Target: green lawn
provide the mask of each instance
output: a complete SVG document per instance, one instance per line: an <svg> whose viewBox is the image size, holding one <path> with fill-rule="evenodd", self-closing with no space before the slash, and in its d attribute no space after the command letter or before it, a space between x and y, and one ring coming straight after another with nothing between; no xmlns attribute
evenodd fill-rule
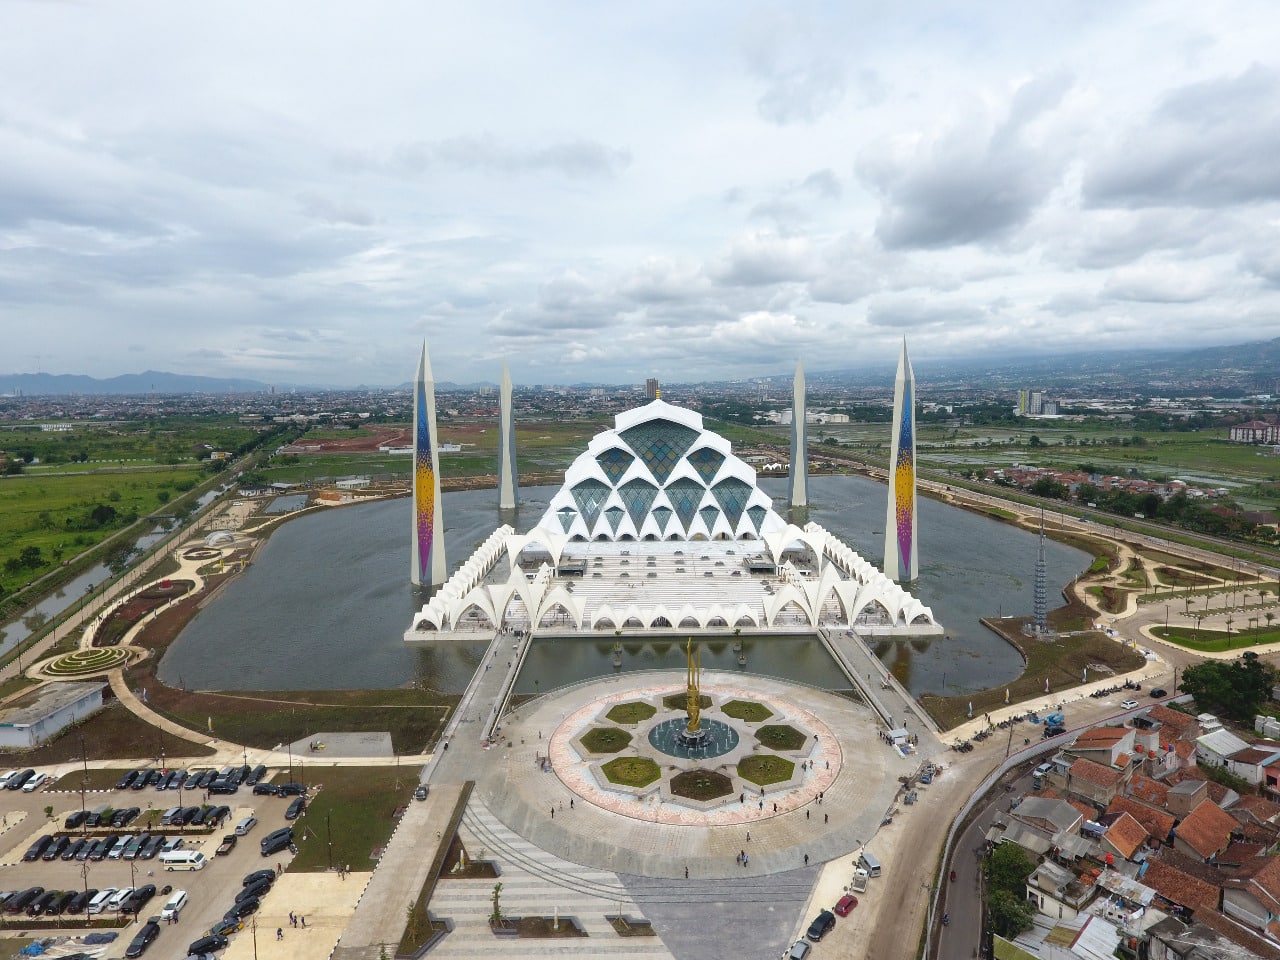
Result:
<svg viewBox="0 0 1280 960"><path fill-rule="evenodd" d="M1152 632L1167 641L1192 650L1204 652L1221 652L1233 650L1242 650L1258 645L1280 642L1280 629L1259 626L1253 629L1232 630L1229 640L1226 631L1197 630L1185 627L1171 627L1167 629L1162 626L1152 628Z"/></svg>
<svg viewBox="0 0 1280 960"><path fill-rule="evenodd" d="M417 769L384 767L312 767L307 779L321 788L310 802L304 815L294 822L294 831L298 852L288 869L292 872L322 872L333 866L350 866L353 871L369 871L375 864L372 854L386 844L397 823L395 811L409 802L417 781Z"/></svg>

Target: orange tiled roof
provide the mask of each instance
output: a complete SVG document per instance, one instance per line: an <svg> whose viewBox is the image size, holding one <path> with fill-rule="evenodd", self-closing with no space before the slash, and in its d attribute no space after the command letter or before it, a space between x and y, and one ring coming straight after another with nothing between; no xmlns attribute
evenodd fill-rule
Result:
<svg viewBox="0 0 1280 960"><path fill-rule="evenodd" d="M1204 800L1175 828L1175 835L1191 847L1197 854L1206 859L1227 847L1231 833L1240 826L1232 817L1210 800Z"/></svg>
<svg viewBox="0 0 1280 960"><path fill-rule="evenodd" d="M1148 717L1161 723L1166 726L1179 730L1184 736L1198 729L1198 722L1195 717L1170 708L1162 704L1158 704L1151 707L1147 713Z"/></svg>
<svg viewBox="0 0 1280 960"><path fill-rule="evenodd" d="M1129 732L1126 728L1119 727L1104 726L1084 730L1076 737L1073 746L1078 748L1101 749L1116 744L1125 738Z"/></svg>
<svg viewBox="0 0 1280 960"><path fill-rule="evenodd" d="M1126 860L1130 859L1135 851L1147 841L1148 837L1147 832L1137 820L1125 811L1107 830L1104 836Z"/></svg>
<svg viewBox="0 0 1280 960"><path fill-rule="evenodd" d="M1263 822L1270 822L1280 816L1280 804L1271 801L1259 796L1251 795L1243 797L1233 806L1232 810L1248 811L1256 819Z"/></svg>
<svg viewBox="0 0 1280 960"><path fill-rule="evenodd" d="M1072 765L1069 770L1070 777L1105 787L1114 787L1120 781L1120 772L1110 767L1099 764L1085 758L1078 758Z"/></svg>
<svg viewBox="0 0 1280 960"><path fill-rule="evenodd" d="M1153 808L1126 797L1118 796L1112 799L1107 809L1107 813L1126 812L1135 818L1143 827L1151 838L1165 840L1173 828L1176 819L1173 815Z"/></svg>
<svg viewBox="0 0 1280 960"><path fill-rule="evenodd" d="M1280 913L1280 858L1275 857L1257 858L1252 862L1242 866L1236 874L1223 882L1224 887L1246 890L1262 902L1272 914Z"/></svg>
<svg viewBox="0 0 1280 960"><path fill-rule="evenodd" d="M1193 909L1197 907L1216 907L1218 902L1218 889L1213 885L1189 874L1162 859L1154 859L1149 861L1141 882L1156 891L1159 895L1176 904Z"/></svg>
<svg viewBox="0 0 1280 960"><path fill-rule="evenodd" d="M1066 802L1079 812L1086 821L1096 820L1097 814L1096 808L1091 805L1078 800L1067 798Z"/></svg>
<svg viewBox="0 0 1280 960"><path fill-rule="evenodd" d="M1167 803L1169 788L1166 784L1141 776L1135 776L1129 786L1129 795L1158 807L1165 807Z"/></svg>

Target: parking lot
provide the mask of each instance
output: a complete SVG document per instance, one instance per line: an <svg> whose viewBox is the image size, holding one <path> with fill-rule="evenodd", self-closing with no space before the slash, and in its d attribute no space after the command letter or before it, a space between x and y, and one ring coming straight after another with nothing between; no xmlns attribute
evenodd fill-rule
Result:
<svg viewBox="0 0 1280 960"><path fill-rule="evenodd" d="M119 929L116 941L106 947L85 947L86 953L105 958L124 957L133 935L149 917L158 916L169 896L160 892L166 886L188 892L188 900L174 923L161 922L159 935L143 955L167 958L183 958L188 945L210 930L232 906L246 875L265 868L273 872L287 868L292 856L287 846L265 859L260 853L259 842L272 831L289 825L284 813L294 798L253 794L246 784L233 793L207 795L201 789L181 790L183 803L206 810L226 805L229 810L212 832L203 826L161 826L162 812L179 805L179 790L137 789L81 791L0 790L0 891L21 891L34 886L60 891L155 886L156 895L138 908L138 921ZM318 913L313 921L306 913L321 906L309 887L340 882L329 875L307 874L273 886L262 898L259 909L246 915L243 928L231 933L225 957L252 957L256 933L259 956L270 956L278 927L292 941L303 933L290 925L289 913L305 918L317 944L325 938L325 922ZM181 849L203 853L206 862L202 870L167 870L158 851L148 858L125 859L125 846L100 859L22 860L32 844L45 834L69 835L74 839L148 833L182 839ZM67 818L78 813L106 806L114 810L139 809L131 823L120 827L80 825L70 830L63 829ZM227 834L234 834L236 824L251 816L258 820L225 854L216 853ZM19 929L28 918L24 912L4 915L5 926ZM56 930L31 931L30 937L55 935ZM84 920L84 911L66 916L68 920ZM342 888L363 889L363 884L354 880Z"/></svg>

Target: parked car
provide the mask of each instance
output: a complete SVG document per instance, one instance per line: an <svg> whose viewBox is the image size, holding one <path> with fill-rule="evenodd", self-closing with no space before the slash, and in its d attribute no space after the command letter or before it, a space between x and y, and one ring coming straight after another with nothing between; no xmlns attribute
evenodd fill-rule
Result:
<svg viewBox="0 0 1280 960"><path fill-rule="evenodd" d="M216 855L223 856L230 854L237 844L238 838L235 833L231 833L224 836L222 841L216 850Z"/></svg>
<svg viewBox="0 0 1280 960"><path fill-rule="evenodd" d="M140 808L135 806L115 811L110 821L110 825L115 828L125 827L140 815Z"/></svg>
<svg viewBox="0 0 1280 960"><path fill-rule="evenodd" d="M142 887L138 888L121 904L120 909L121 913L139 913L156 894L157 889L154 884L147 884Z"/></svg>
<svg viewBox="0 0 1280 960"><path fill-rule="evenodd" d="M70 844L70 838L63 836L59 837L55 837L46 847L41 856L44 861L55 861L61 854Z"/></svg>
<svg viewBox="0 0 1280 960"><path fill-rule="evenodd" d="M813 942L818 942L836 925L835 915L829 910L822 910L810 925L806 933L806 937Z"/></svg>
<svg viewBox="0 0 1280 960"><path fill-rule="evenodd" d="M21 859L25 862L32 862L38 860L47 848L53 841L52 835L43 835L33 842Z"/></svg>
<svg viewBox="0 0 1280 960"><path fill-rule="evenodd" d="M41 772L37 772L27 779L22 788L23 792L31 793L40 788L49 778L48 774Z"/></svg>
<svg viewBox="0 0 1280 960"><path fill-rule="evenodd" d="M295 781L291 781L278 786L278 794L281 796L301 796L306 794L307 790L303 784Z"/></svg>
<svg viewBox="0 0 1280 960"><path fill-rule="evenodd" d="M218 777L208 786L208 793L211 795L221 795L238 793L239 785L227 778Z"/></svg>
<svg viewBox="0 0 1280 960"><path fill-rule="evenodd" d="M87 838L79 838L68 846L60 855L63 861L70 861L75 860L82 849L92 842Z"/></svg>
<svg viewBox="0 0 1280 960"><path fill-rule="evenodd" d="M77 891L71 890L61 892L46 908L44 914L55 916L61 915L72 901L77 897Z"/></svg>
<svg viewBox="0 0 1280 960"><path fill-rule="evenodd" d="M254 898L262 899L270 890L273 884L273 880L264 878L253 884L244 887L235 895L234 902L239 903L247 899Z"/></svg>
<svg viewBox="0 0 1280 960"><path fill-rule="evenodd" d="M272 879L277 875L273 869L263 869L247 874L242 881L242 886L246 887L264 878Z"/></svg>
<svg viewBox="0 0 1280 960"><path fill-rule="evenodd" d="M1120 705L1122 709L1127 710L1135 709L1139 706L1138 701L1131 699L1123 700Z"/></svg>
<svg viewBox="0 0 1280 960"><path fill-rule="evenodd" d="M225 937L243 928L244 926L244 920L238 917L225 917L213 925L210 931L210 936L220 936Z"/></svg>
<svg viewBox="0 0 1280 960"><path fill-rule="evenodd" d="M205 818L205 825L212 827L216 827L230 814L231 808L226 805L220 805L211 809Z"/></svg>
<svg viewBox="0 0 1280 960"><path fill-rule="evenodd" d="M94 862L99 862L104 860L115 843L116 837L114 834L104 838L96 843L87 859Z"/></svg>
<svg viewBox="0 0 1280 960"><path fill-rule="evenodd" d="M1167 691L1162 688L1155 688L1150 691L1150 697L1158 699L1163 698L1167 696Z"/></svg>
<svg viewBox="0 0 1280 960"><path fill-rule="evenodd" d="M805 960L811 949L811 944L804 940L797 940L787 955L788 960Z"/></svg>
<svg viewBox="0 0 1280 960"><path fill-rule="evenodd" d="M21 789L30 778L35 775L35 769L26 769L11 777L6 784L6 789L13 790Z"/></svg>
<svg viewBox="0 0 1280 960"><path fill-rule="evenodd" d="M267 772L267 767L260 764L251 771L244 781L248 785L255 786L260 782Z"/></svg>
<svg viewBox="0 0 1280 960"><path fill-rule="evenodd" d="M87 888L89 889L79 891L66 907L64 913L70 915L79 914L85 912L89 904L99 891L95 888Z"/></svg>
<svg viewBox="0 0 1280 960"><path fill-rule="evenodd" d="M292 830L286 827L269 834L260 841L261 856L269 856L289 847L293 840Z"/></svg>
<svg viewBox="0 0 1280 960"><path fill-rule="evenodd" d="M158 854L165 840L165 836L157 834L150 837L145 845L141 847L138 853L138 859L143 860L149 860L155 858Z"/></svg>
<svg viewBox="0 0 1280 960"><path fill-rule="evenodd" d="M5 912L12 914L21 913L34 900L46 891L42 886L32 886L16 893L5 902Z"/></svg>
<svg viewBox="0 0 1280 960"><path fill-rule="evenodd" d="M856 897L852 895L843 895L833 909L835 914L842 917L847 916L851 911L857 907L858 901Z"/></svg>
<svg viewBox="0 0 1280 960"><path fill-rule="evenodd" d="M289 805L285 812L284 817L287 821L296 819L304 812L306 805L305 797L298 795Z"/></svg>
<svg viewBox="0 0 1280 960"><path fill-rule="evenodd" d="M188 948L188 955L200 955L225 949L229 942L226 936L211 934L191 942Z"/></svg>
<svg viewBox="0 0 1280 960"><path fill-rule="evenodd" d="M78 829L84 825L89 816L89 812L84 810L74 812L67 816L64 822L64 828L68 830Z"/></svg>
<svg viewBox="0 0 1280 960"><path fill-rule="evenodd" d="M46 891L31 901L26 908L27 915L34 917L42 915L50 904L60 895L60 891Z"/></svg>
<svg viewBox="0 0 1280 960"><path fill-rule="evenodd" d="M152 919L146 922L132 940L126 950L125 958L136 958L141 956L158 936L160 929L159 924Z"/></svg>
<svg viewBox="0 0 1280 960"><path fill-rule="evenodd" d="M277 795L279 792L279 787L273 783L267 782L258 782L253 785L252 793L255 795Z"/></svg>
<svg viewBox="0 0 1280 960"><path fill-rule="evenodd" d="M426 801L428 794L428 790L427 786L423 784L421 784L415 789L414 796L415 800L422 801Z"/></svg>
<svg viewBox="0 0 1280 960"><path fill-rule="evenodd" d="M151 834L147 833L143 833L134 837L125 847L120 858L127 861L137 859L139 853L144 844L148 843L151 838Z"/></svg>
<svg viewBox="0 0 1280 960"><path fill-rule="evenodd" d="M142 772L137 770L131 770L122 775L117 782L115 790L124 790L130 788Z"/></svg>
<svg viewBox="0 0 1280 960"><path fill-rule="evenodd" d="M258 910L260 906L260 899L256 897L250 897L237 901L227 912L223 919L242 919L249 916Z"/></svg>

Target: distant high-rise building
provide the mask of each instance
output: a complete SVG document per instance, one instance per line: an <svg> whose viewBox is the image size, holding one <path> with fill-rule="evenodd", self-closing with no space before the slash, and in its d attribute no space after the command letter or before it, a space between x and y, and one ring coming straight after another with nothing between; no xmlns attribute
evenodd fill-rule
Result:
<svg viewBox="0 0 1280 960"><path fill-rule="evenodd" d="M1032 416L1039 416L1044 414L1044 394L1042 390L1031 390L1028 394L1028 414Z"/></svg>
<svg viewBox="0 0 1280 960"><path fill-rule="evenodd" d="M645 393L648 400L658 399L660 390L659 380L655 378L647 378L645 385Z"/></svg>
<svg viewBox="0 0 1280 960"><path fill-rule="evenodd" d="M499 454L499 509L514 509L518 502L518 483L512 393L512 385L507 365L504 360L502 371L500 389Z"/></svg>
<svg viewBox="0 0 1280 960"><path fill-rule="evenodd" d="M807 506L807 433L805 412L806 406L806 386L802 363L798 361L793 383L793 394L789 486L789 504L791 508Z"/></svg>
<svg viewBox="0 0 1280 960"><path fill-rule="evenodd" d="M892 436L889 468L888 499L885 539L884 575L895 581L915 582L918 575L914 417L914 378L904 338L895 383Z"/></svg>
<svg viewBox="0 0 1280 960"><path fill-rule="evenodd" d="M425 339L414 383L414 413L413 517L411 547L411 582L416 585L438 586L444 583L446 572L435 404L434 383Z"/></svg>

